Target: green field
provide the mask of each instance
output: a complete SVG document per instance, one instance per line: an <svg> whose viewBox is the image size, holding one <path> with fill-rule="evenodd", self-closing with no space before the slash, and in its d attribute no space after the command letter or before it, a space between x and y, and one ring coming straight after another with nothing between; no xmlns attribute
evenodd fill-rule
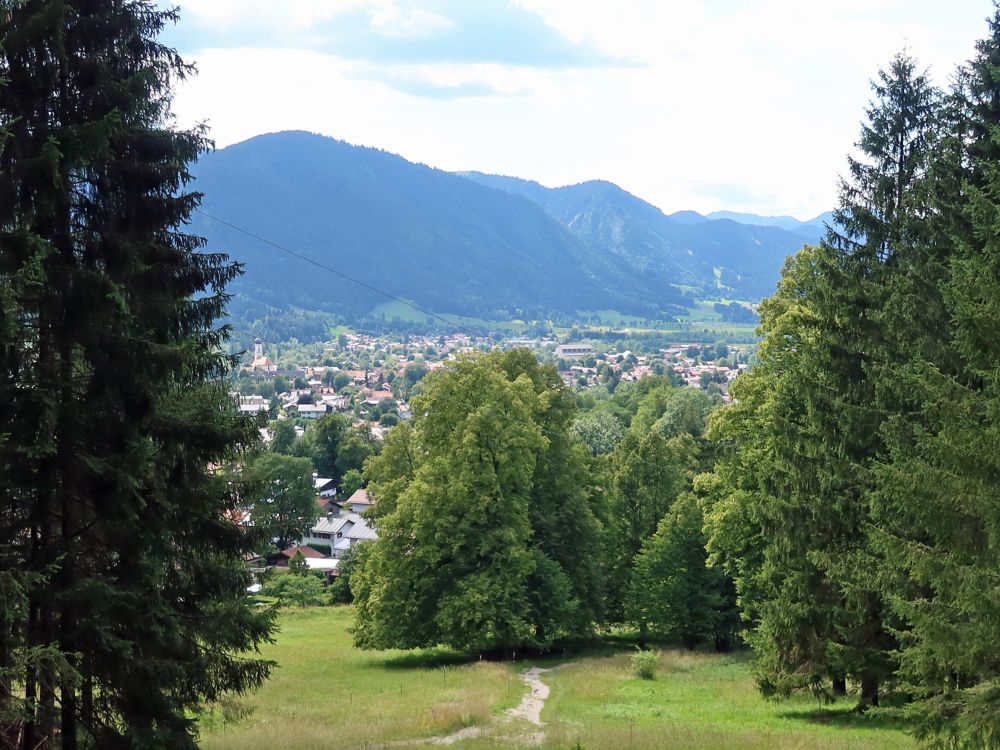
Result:
<svg viewBox="0 0 1000 750"><path fill-rule="evenodd" d="M401 301L390 301L376 306L371 313L372 317L381 318L390 322L397 319L402 322L411 323L426 323L429 319L432 324L439 324L446 320L453 324L458 328L465 326L508 331L516 333L524 330L528 325L522 320L494 321L448 313L436 313L440 318L430 316Z"/></svg>
<svg viewBox="0 0 1000 750"><path fill-rule="evenodd" d="M271 679L260 691L241 700L250 715L232 724L211 716L203 729L202 744L207 749L270 750L275 747L314 748L359 748L434 746L431 740L450 736L449 746L460 749L513 747L532 743L549 750L620 748L626 750L734 748L893 750L916 747L888 713L863 717L850 712L850 704L822 707L806 696L782 703L765 702L756 694L747 657L666 651L656 681L637 680L630 673L627 650L536 662L496 663L469 660L447 650L372 653L354 650L347 630L352 616L350 607L285 610L276 642L263 653L278 664ZM520 704L528 690L518 677L528 666L560 667L540 676L551 692L541 712L542 727L506 717L503 710Z"/></svg>

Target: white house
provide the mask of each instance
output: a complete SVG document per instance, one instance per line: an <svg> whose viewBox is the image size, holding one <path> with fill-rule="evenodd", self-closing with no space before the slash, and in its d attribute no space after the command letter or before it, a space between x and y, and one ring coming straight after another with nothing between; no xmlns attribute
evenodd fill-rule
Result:
<svg viewBox="0 0 1000 750"><path fill-rule="evenodd" d="M369 509L373 504L368 494L364 488L360 488L353 493L347 500L345 504L345 509L353 513L360 514Z"/></svg>
<svg viewBox="0 0 1000 750"><path fill-rule="evenodd" d="M330 478L319 477L314 474L313 478L315 491L319 497L325 498L334 497L336 494L336 484L334 480Z"/></svg>
<svg viewBox="0 0 1000 750"><path fill-rule="evenodd" d="M316 404L297 404L297 412L302 418L317 419L329 412L329 407L326 403Z"/></svg>

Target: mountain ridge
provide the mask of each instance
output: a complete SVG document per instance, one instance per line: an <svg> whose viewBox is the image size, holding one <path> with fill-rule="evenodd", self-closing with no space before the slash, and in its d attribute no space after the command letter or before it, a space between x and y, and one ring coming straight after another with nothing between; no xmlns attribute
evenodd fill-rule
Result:
<svg viewBox="0 0 1000 750"><path fill-rule="evenodd" d="M590 310L610 309L651 318L671 318L699 298L725 296L752 300L771 293L784 257L802 244L802 236L780 229L709 220L686 225L612 183L600 179L553 189L532 181L470 173L456 174L414 163L388 152L302 131L263 134L204 156L192 169L206 212L321 262L393 296L409 299L429 310L493 319L512 317L535 319ZM320 273L237 231L196 215L191 228L207 238L209 251L228 251L246 270L231 288L244 304L261 308L292 308L336 313L349 319L365 315L386 298L369 289Z"/></svg>

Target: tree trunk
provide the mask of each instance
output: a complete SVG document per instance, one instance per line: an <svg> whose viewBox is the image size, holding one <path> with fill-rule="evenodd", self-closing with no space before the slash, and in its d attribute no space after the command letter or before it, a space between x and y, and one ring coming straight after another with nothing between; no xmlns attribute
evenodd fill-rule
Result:
<svg viewBox="0 0 1000 750"><path fill-rule="evenodd" d="M863 676L861 682L861 695L859 707L859 711L864 711L871 707L879 707L879 682L876 678L869 676Z"/></svg>
<svg viewBox="0 0 1000 750"><path fill-rule="evenodd" d="M836 676L832 678L832 692L835 697L841 698L847 695L847 687L846 678L843 676Z"/></svg>

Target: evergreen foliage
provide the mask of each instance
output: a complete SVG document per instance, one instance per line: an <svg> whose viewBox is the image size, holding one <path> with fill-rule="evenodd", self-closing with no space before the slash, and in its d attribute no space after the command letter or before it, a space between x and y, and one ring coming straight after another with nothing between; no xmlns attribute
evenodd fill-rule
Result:
<svg viewBox="0 0 1000 750"><path fill-rule="evenodd" d="M1000 600L995 577L1000 561L1000 515L996 502L1000 473L996 416L1000 398L997 374L1000 361L1000 245L997 240L1000 217L1000 9L990 21L989 36L978 44L976 57L960 72L928 179L933 208L923 252L925 270L919 281L936 285L929 314L917 319L918 325L941 321L929 336L924 335L905 360L885 372L881 383L886 396L910 408L895 410L885 429L889 454L877 469L879 491L875 505L876 544L884 556L892 606L906 625L901 634L900 677L917 700L912 708L918 735L943 748L995 747L1000 736L1000 674L996 651L1000 638Z"/></svg>
<svg viewBox="0 0 1000 750"><path fill-rule="evenodd" d="M182 231L200 197L188 190L188 164L209 146L203 131L170 129L170 87L191 69L156 37L178 14L141 0L32 0L4 4L0 14L0 436L0 583L0 738L27 748L62 746L194 748L197 713L205 702L261 684L269 665L245 653L270 637L270 614L252 609L244 591L250 582L243 560L261 541L257 532L234 523L245 483L213 468L236 462L257 439L256 421L238 415L220 378L234 363L219 352L229 331L217 325L227 299L224 288L240 271L222 255L202 253L203 240Z"/></svg>
<svg viewBox="0 0 1000 750"><path fill-rule="evenodd" d="M878 705L881 684L893 678L896 626L886 604L880 553L867 537L874 481L872 469L885 453L881 430L883 415L875 385L880 369L897 354L888 335L895 310L885 309L895 282L921 233L917 183L926 170L930 138L939 97L910 57L901 53L879 75L858 146L860 157L849 159L850 179L842 181L840 204L826 242L804 250L786 264L777 294L761 306L761 343L758 366L732 389L739 405L723 414L716 425L716 437L737 447L717 468L716 505L710 513L713 549L727 562L741 589L746 614L756 625L752 637L763 689L781 694L804 686L820 692L840 689L845 676L861 683L861 706ZM749 540L741 537L741 529L762 547L743 560Z"/></svg>

